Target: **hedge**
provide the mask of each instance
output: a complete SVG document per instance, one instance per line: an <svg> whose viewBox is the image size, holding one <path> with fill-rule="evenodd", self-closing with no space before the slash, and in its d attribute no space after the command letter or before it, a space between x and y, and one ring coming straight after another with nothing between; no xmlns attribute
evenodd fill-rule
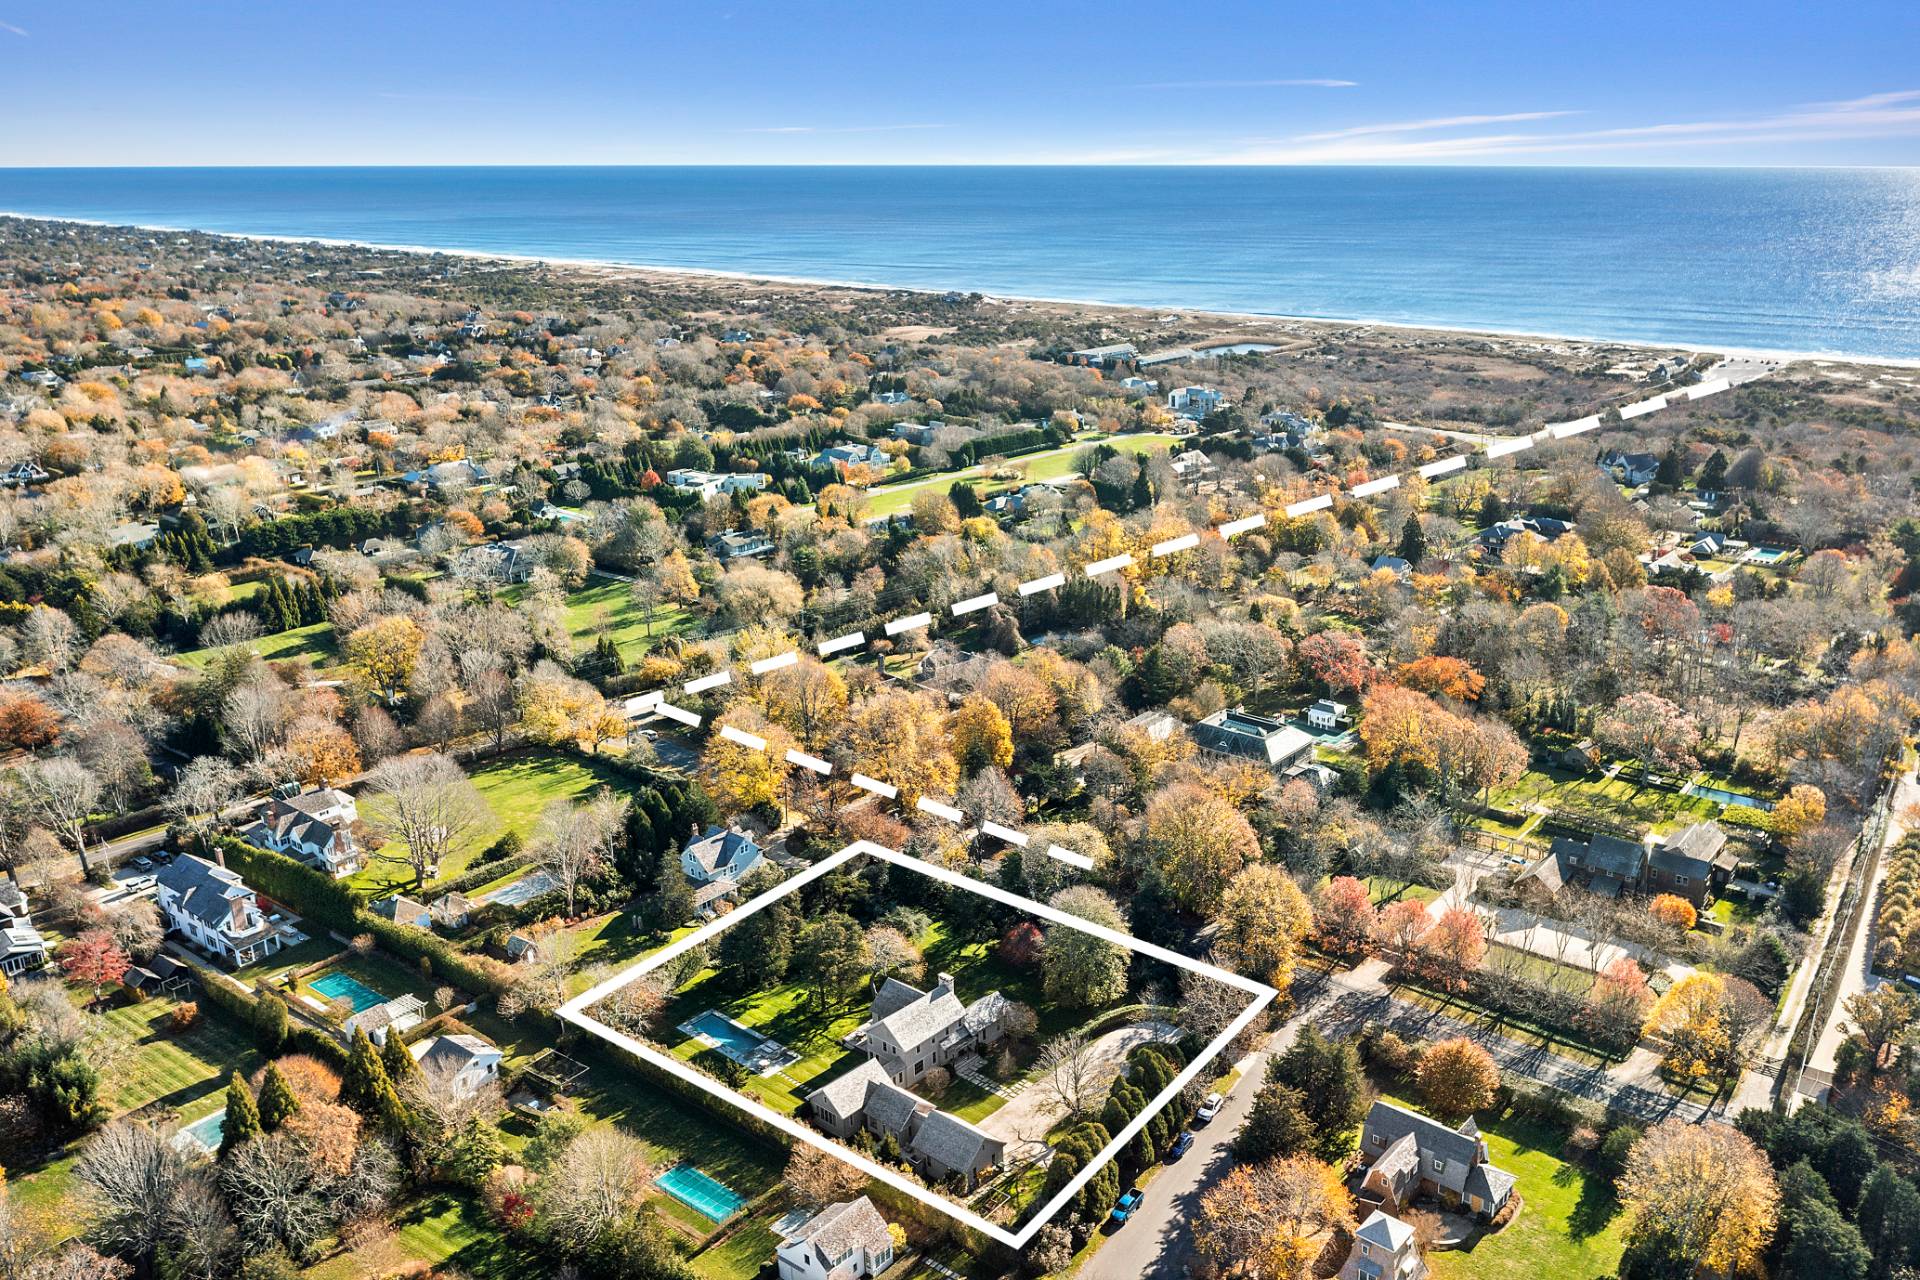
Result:
<svg viewBox="0 0 1920 1280"><path fill-rule="evenodd" d="M236 979L195 961L190 961L201 989L202 998L240 1021L252 1032L256 1026L259 997ZM295 1019L289 1019L287 1037L282 1046L282 1053L307 1053L320 1058L337 1068L345 1069L348 1054L338 1040Z"/></svg>

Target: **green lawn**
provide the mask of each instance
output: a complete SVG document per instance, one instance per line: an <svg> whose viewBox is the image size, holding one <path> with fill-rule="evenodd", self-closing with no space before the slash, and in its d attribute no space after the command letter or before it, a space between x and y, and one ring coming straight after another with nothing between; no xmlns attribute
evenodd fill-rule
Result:
<svg viewBox="0 0 1920 1280"><path fill-rule="evenodd" d="M644 612L632 599L630 582L597 576L566 597L564 621L577 653L592 649L602 631L609 634L627 662L635 662L665 636L694 629L697 619L681 607L663 606L657 610L649 628ZM514 588L504 597L512 603L524 595L524 588Z"/></svg>
<svg viewBox="0 0 1920 1280"><path fill-rule="evenodd" d="M1536 804L1573 813L1587 813L1610 820L1662 832L1719 815L1724 806L1706 798L1639 786L1624 778L1607 778L1600 774L1578 775L1554 767L1544 768L1535 765L1513 783L1492 793L1494 807L1517 811Z"/></svg>
<svg viewBox="0 0 1920 1280"><path fill-rule="evenodd" d="M779 1241L772 1231L770 1222L761 1217L739 1226L723 1239L717 1241L689 1260L696 1275L714 1280L728 1280L757 1275L773 1256Z"/></svg>
<svg viewBox="0 0 1920 1280"><path fill-rule="evenodd" d="M474 857L510 830L529 836L542 809L553 800L576 800L603 783L621 792L630 789L630 783L590 761L549 751L532 751L490 760L469 775L494 816L461 842L440 866L442 879L458 875L468 867ZM399 851L383 850L372 857L369 864L349 879L348 884L377 898L414 888L413 874ZM362 808L377 805L378 801L362 798Z"/></svg>
<svg viewBox="0 0 1920 1280"><path fill-rule="evenodd" d="M1175 445L1179 438L1170 435L1151 433L1090 438L1056 449L1009 459L1007 464L1022 468L1028 482L1059 478L1074 473L1076 460L1081 453L1099 443L1105 443L1122 453L1139 454L1163 450ZM865 513L869 517L888 515L907 510L919 493L929 491L944 493L955 481L965 478L985 479L985 466L973 466L902 484L877 488L870 491ZM1010 485L987 486L987 491L997 491Z"/></svg>
<svg viewBox="0 0 1920 1280"><path fill-rule="evenodd" d="M326 666L338 657L334 630L331 623L321 622L263 637L250 643L249 647L266 661L310 660L316 666ZM186 651L178 655L180 661L195 668L204 667L218 650L210 648Z"/></svg>

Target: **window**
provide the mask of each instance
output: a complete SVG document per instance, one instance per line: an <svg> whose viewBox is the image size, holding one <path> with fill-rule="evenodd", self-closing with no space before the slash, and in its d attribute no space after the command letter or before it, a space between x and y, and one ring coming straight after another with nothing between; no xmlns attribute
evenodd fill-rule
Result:
<svg viewBox="0 0 1920 1280"><path fill-rule="evenodd" d="M1359 1241L1359 1253L1361 1257L1370 1257L1370 1245L1365 1241Z"/></svg>
<svg viewBox="0 0 1920 1280"><path fill-rule="evenodd" d="M1436 1156L1432 1161L1432 1165L1434 1173L1444 1173L1446 1165L1445 1160Z"/></svg>
<svg viewBox="0 0 1920 1280"><path fill-rule="evenodd" d="M1373 1139L1374 1146L1383 1147L1387 1144L1385 1135L1376 1133Z"/></svg>
<svg viewBox="0 0 1920 1280"><path fill-rule="evenodd" d="M1676 886L1685 886L1689 884L1689 877L1682 875L1675 875L1674 880Z"/></svg>

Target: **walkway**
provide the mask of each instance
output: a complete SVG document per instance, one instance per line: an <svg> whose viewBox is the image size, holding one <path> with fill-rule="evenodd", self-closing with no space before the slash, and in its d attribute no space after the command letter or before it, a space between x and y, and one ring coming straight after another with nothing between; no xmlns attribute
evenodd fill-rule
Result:
<svg viewBox="0 0 1920 1280"><path fill-rule="evenodd" d="M981 1130L1006 1142L1008 1163L1022 1162L1038 1154L1037 1148L1044 1148L1046 1136L1068 1113L1069 1108L1045 1085L1037 1082L979 1123ZM1164 1023L1144 1022L1107 1033L1093 1040L1084 1051L1092 1057L1091 1071L1100 1092L1121 1072L1127 1055L1139 1045L1165 1040L1179 1032Z"/></svg>

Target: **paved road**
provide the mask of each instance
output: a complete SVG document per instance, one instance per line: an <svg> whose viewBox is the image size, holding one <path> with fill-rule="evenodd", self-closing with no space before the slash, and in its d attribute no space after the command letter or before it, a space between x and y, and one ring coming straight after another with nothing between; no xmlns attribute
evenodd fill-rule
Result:
<svg viewBox="0 0 1920 1280"><path fill-rule="evenodd" d="M1860 856L1874 855L1879 859L1855 912L1850 937L1835 943L1847 946L1838 993L1808 1065L1814 1070L1831 1073L1836 1065L1836 1055L1847 1033L1846 1001L1852 996L1875 988L1879 981L1872 971L1872 957L1875 941L1875 914L1881 885L1890 864L1884 851L1899 843L1909 829L1900 815L1920 799L1920 782L1913 771L1899 779L1894 792L1884 841L1880 850L1862 850Z"/></svg>

